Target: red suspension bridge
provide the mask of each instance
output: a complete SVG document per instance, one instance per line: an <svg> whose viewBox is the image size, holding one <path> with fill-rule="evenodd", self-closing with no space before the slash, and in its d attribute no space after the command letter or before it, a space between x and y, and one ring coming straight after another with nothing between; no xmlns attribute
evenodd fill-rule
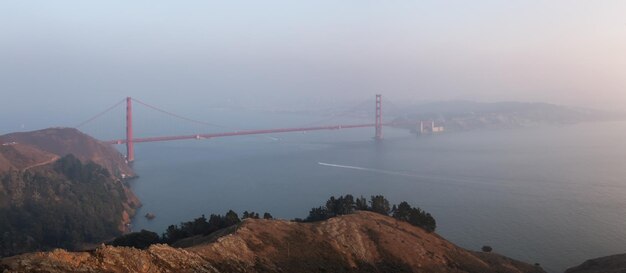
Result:
<svg viewBox="0 0 626 273"><path fill-rule="evenodd" d="M128 162L133 162L135 157L134 148L134 144L137 143L167 141L194 139L206 139L222 137L269 134L276 133L299 132L327 130L333 130L372 127L375 128L374 139L378 141L382 140L383 136L382 126L393 125L393 123L383 123L382 112L382 95L376 95L375 106L375 118L374 123L358 124L351 124L331 125L308 127L281 128L252 130L239 130L228 132L185 135L149 137L135 137L133 133L133 101L153 109L181 119L197 123L214 126L225 127L217 125L199 121L184 117L161 109L129 97L91 118L76 127L80 127L90 122L123 103L126 102L126 137L122 139L111 140L103 142L110 144L126 144L126 157Z"/></svg>

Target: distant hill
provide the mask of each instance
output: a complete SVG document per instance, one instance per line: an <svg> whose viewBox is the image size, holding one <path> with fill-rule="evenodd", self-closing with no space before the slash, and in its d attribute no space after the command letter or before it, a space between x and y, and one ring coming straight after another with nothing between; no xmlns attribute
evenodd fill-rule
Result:
<svg viewBox="0 0 626 273"><path fill-rule="evenodd" d="M591 259L578 266L569 269L564 273L622 273L626 272L626 254L619 254L621 255L616 255L604 257L599 258Z"/></svg>
<svg viewBox="0 0 626 273"><path fill-rule="evenodd" d="M52 128L38 131L8 134L0 137L0 256L4 256L38 250L43 250L59 247L71 249L79 249L87 245L96 244L119 235L128 230L127 225L140 203L121 177L133 177L135 172L126 164L123 156L113 148L75 129L63 128Z"/></svg>
<svg viewBox="0 0 626 273"><path fill-rule="evenodd" d="M123 247L103 246L91 252L72 253L62 250L44 253L34 253L0 260L0 270L3 266L10 272L155 272L304 272L411 272L434 273L546 273L541 268L492 253L481 253L465 250L432 233L393 218L371 212L360 211L354 214L341 216L314 223L299 223L281 220L246 219L240 224L204 237L198 237L187 241L196 243L184 248L175 248L165 245L152 245L146 250Z"/></svg>
<svg viewBox="0 0 626 273"><path fill-rule="evenodd" d="M109 145L102 143L95 139L73 128L50 128L47 129L29 132L21 132L8 134L0 136L0 167L0 171L7 170L10 168L18 169L22 169L34 164L48 161L53 156L62 157L69 154L72 154L85 163L91 161L100 165L108 169L112 175L120 178L123 174L129 178L135 175L134 171L126 164L125 159L119 152Z"/></svg>
<svg viewBox="0 0 626 273"><path fill-rule="evenodd" d="M542 103L507 102L489 103L484 103L468 101L449 101L441 102L426 103L403 108L404 116L394 121L433 121L446 127L446 130L462 130L511 128L531 126L546 124L569 124L592 121L613 120L626 117L618 113L581 108Z"/></svg>

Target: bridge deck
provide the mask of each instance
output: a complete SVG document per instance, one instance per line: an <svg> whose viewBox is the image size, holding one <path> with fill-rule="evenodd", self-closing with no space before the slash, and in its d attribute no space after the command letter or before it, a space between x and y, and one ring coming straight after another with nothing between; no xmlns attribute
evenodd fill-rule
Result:
<svg viewBox="0 0 626 273"><path fill-rule="evenodd" d="M133 138L132 142L136 143L180 140L193 139L207 139L211 138L235 136L252 135L276 133L298 132L326 130L334 130L356 128L376 127L376 124L372 123L370 124L363 124L341 125L324 126L310 127L288 128L253 130L246 130L230 132L203 134L172 136L149 137L141 138ZM118 139L116 140L105 141L105 143L114 144L125 144L129 141L125 139ZM392 123L386 123L385 126L392 125Z"/></svg>

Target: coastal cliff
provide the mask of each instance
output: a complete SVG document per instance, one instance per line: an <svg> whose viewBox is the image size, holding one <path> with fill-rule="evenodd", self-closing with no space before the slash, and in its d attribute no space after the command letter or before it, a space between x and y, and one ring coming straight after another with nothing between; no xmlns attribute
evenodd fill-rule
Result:
<svg viewBox="0 0 626 273"><path fill-rule="evenodd" d="M71 249L79 249L112 238L126 232L130 219L140 205L138 198L132 193L123 178L135 175L120 153L111 147L75 129L65 128L54 128L36 131L16 133L0 136L0 257L38 250L44 250L60 247Z"/></svg>

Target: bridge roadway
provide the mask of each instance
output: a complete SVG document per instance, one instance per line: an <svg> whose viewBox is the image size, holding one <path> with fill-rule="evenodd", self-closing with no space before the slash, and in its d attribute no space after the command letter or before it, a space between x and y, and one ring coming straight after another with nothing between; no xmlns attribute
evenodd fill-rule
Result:
<svg viewBox="0 0 626 273"><path fill-rule="evenodd" d="M138 138L133 138L132 143L152 142L167 141L193 139L207 139L221 137L252 135L276 133L299 132L309 131L332 130L356 128L376 127L375 122L370 124L337 125L327 126L291 128L268 129L256 130L245 130L239 131L218 133L189 135L171 136L150 137ZM116 140L104 141L105 143L112 144L125 144L129 141L126 139L118 139ZM394 123L383 123L384 126L397 125Z"/></svg>

